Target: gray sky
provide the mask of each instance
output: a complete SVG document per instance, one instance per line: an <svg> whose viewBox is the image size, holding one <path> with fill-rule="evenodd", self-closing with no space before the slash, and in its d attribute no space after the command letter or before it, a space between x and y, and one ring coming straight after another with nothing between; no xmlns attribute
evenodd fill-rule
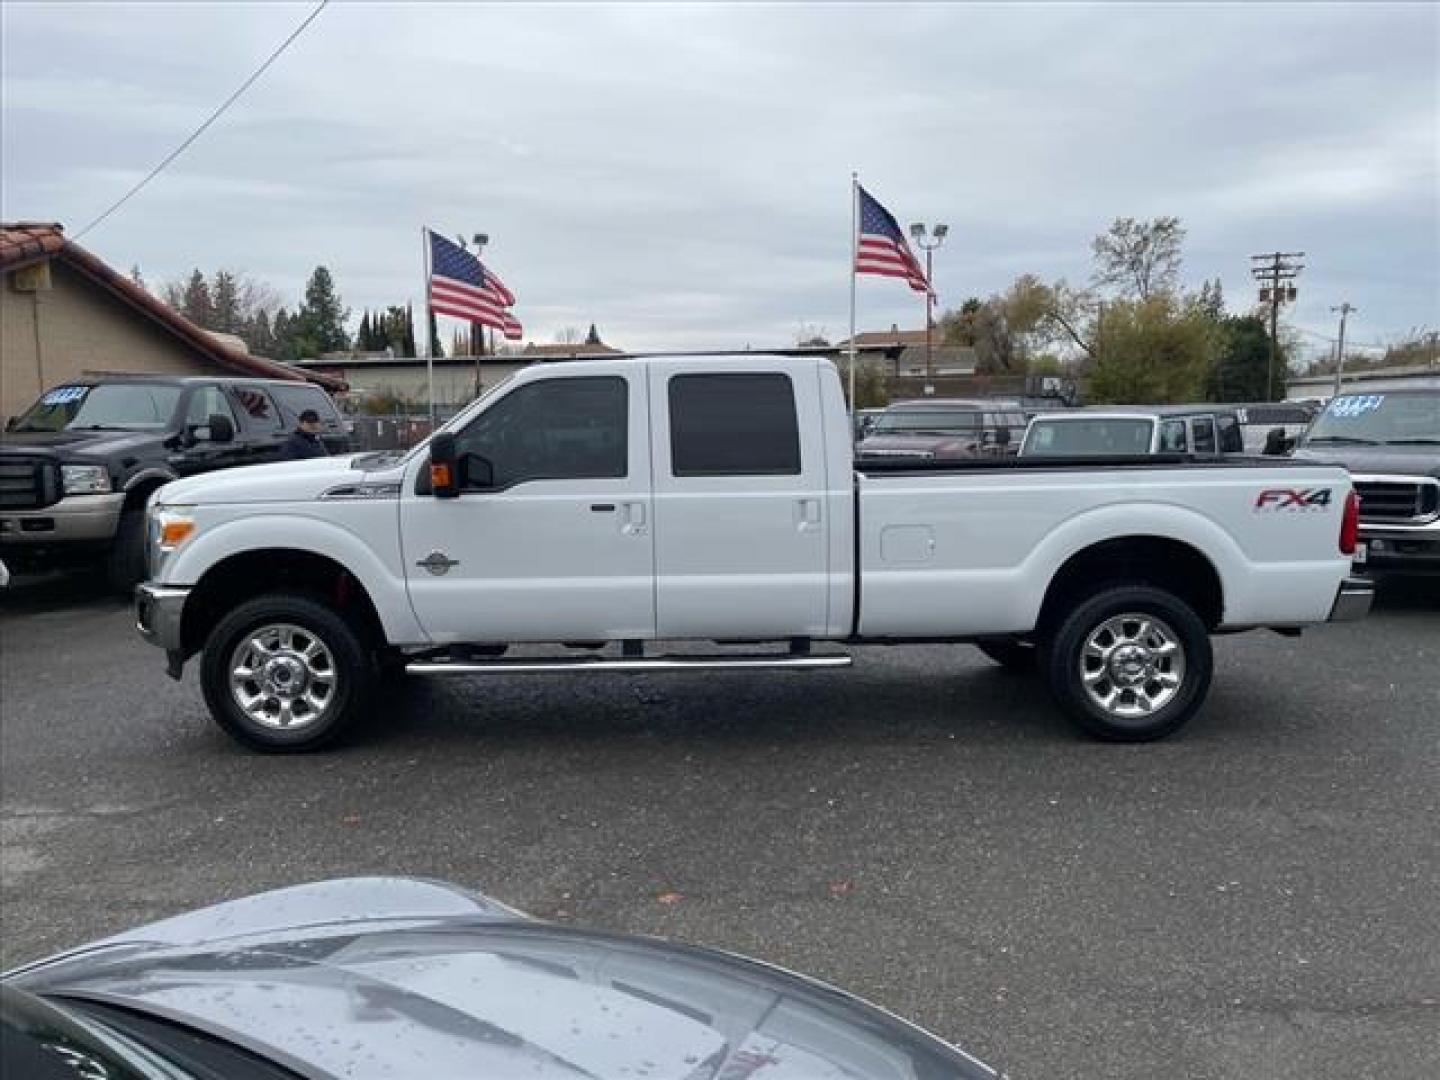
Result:
<svg viewBox="0 0 1440 1080"><path fill-rule="evenodd" d="M334 2L247 95L154 183L81 242L122 269L138 262L151 286L199 267L234 266L276 286L293 304L314 264L328 264L352 309L422 299L420 227L492 234L487 260L517 294L528 337L549 341L558 327L597 322L606 339L631 348L790 343L803 322L837 338L847 333L850 170L902 220L946 221L952 230L934 271L943 306L1002 290L1020 273L1085 280L1091 238L1117 216L1179 215L1188 229L1185 281L1221 276L1232 310L1252 300L1249 254L1278 249L1308 252L1293 323L1333 336L1332 304L1354 303L1350 334L1358 342L1388 341L1417 326L1440 329L1440 8L1432 4L961 5L481 6ZM62 221L74 234L180 142L305 16L310 4L33 4L3 4L3 217ZM896 280L861 278L859 328L923 325L922 299Z"/></svg>

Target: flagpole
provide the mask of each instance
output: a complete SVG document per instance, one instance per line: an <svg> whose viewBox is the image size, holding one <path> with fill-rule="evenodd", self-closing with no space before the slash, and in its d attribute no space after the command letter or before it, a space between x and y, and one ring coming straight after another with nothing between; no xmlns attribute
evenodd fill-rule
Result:
<svg viewBox="0 0 1440 1080"><path fill-rule="evenodd" d="M431 338L431 328L433 324L433 313L431 307L431 282L430 249L428 237L428 226L422 226L422 262L425 285L426 336L427 386L430 424L432 435L436 426L436 415L433 358L433 347L435 343Z"/></svg>
<svg viewBox="0 0 1440 1080"><path fill-rule="evenodd" d="M849 409L853 435L856 410L856 270L858 255L858 173L852 171L852 188L851 192L852 214L852 249L850 263L850 297L848 354Z"/></svg>

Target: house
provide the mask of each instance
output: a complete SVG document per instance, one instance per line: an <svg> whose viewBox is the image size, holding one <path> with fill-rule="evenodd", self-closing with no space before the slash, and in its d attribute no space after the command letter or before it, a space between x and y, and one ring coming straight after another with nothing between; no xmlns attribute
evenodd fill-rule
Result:
<svg viewBox="0 0 1440 1080"><path fill-rule="evenodd" d="M856 351L883 351L888 363L888 373L892 378L923 377L927 374L926 332L923 328L916 330L900 330L895 323L888 331L868 331L855 334ZM942 344L940 327L934 325L931 330L930 353L934 376L951 376L972 375L976 372L977 354L975 347ZM842 354L849 347L847 339L835 346Z"/></svg>
<svg viewBox="0 0 1440 1080"><path fill-rule="evenodd" d="M592 323L584 341L579 343L559 343L538 345L528 342L521 352L521 356L533 359L547 359L551 360L589 356L622 354L622 350L613 347L604 343L598 334L595 324Z"/></svg>
<svg viewBox="0 0 1440 1080"><path fill-rule="evenodd" d="M194 324L139 285L63 235L60 224L23 222L0 225L0 415L13 416L24 410L48 387L88 374L119 372L194 375L228 372L238 375L300 381L308 377L290 366L249 354L238 339L213 334ZM332 391L345 388L339 379L307 376Z"/></svg>

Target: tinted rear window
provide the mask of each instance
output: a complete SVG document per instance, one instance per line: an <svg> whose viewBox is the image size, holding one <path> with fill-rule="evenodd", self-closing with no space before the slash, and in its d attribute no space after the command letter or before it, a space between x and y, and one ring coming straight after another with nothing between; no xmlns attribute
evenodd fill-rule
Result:
<svg viewBox="0 0 1440 1080"><path fill-rule="evenodd" d="M771 475L795 475L801 472L800 445L793 387L789 377L782 374L736 374L677 375L669 383L670 430L672 469L674 476Z"/></svg>

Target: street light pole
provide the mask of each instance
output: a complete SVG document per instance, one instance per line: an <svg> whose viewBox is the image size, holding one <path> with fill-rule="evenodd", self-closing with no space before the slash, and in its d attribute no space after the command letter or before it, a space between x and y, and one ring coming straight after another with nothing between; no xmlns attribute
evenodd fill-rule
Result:
<svg viewBox="0 0 1440 1080"><path fill-rule="evenodd" d="M925 340L926 378L924 393L928 396L934 394L933 331L933 307L934 303L933 278L933 251L942 244L948 232L948 225L938 223L929 231L924 223L916 222L911 225L911 234L916 243L926 254L926 267Z"/></svg>
<svg viewBox="0 0 1440 1080"><path fill-rule="evenodd" d="M1347 301L1336 307L1330 307L1332 312L1338 311L1341 316L1338 334L1337 359L1333 395L1338 397L1341 392L1342 379L1344 362L1344 349L1346 322L1348 315L1357 311Z"/></svg>

